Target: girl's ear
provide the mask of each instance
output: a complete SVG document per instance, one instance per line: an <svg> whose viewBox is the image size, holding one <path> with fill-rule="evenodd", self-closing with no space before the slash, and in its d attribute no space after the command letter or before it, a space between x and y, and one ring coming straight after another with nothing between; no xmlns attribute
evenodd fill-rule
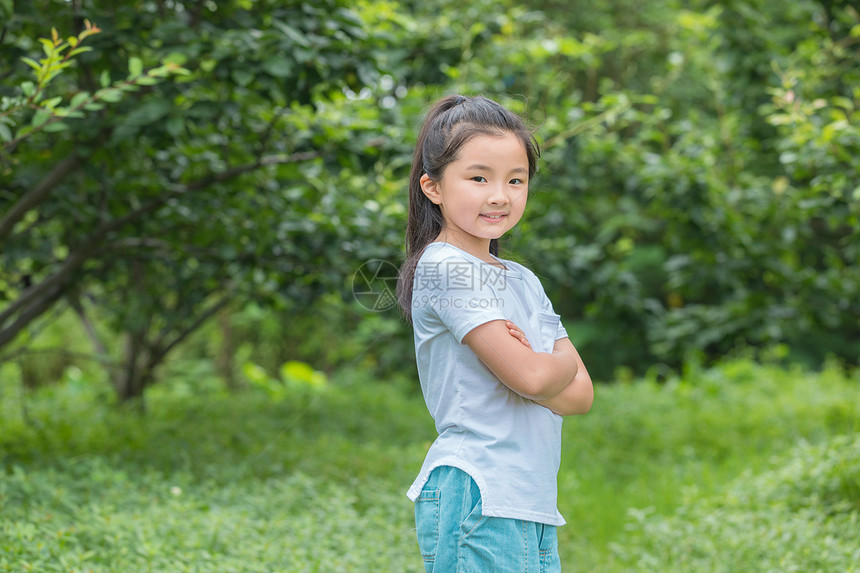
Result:
<svg viewBox="0 0 860 573"><path fill-rule="evenodd" d="M423 192L430 200L434 204L440 205L442 200L440 195L438 183L431 179L426 173L421 176L420 181L421 188Z"/></svg>

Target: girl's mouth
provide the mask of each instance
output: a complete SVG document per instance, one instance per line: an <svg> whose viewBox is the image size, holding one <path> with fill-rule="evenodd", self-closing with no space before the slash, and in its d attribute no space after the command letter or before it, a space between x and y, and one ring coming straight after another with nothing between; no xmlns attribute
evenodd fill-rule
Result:
<svg viewBox="0 0 860 573"><path fill-rule="evenodd" d="M502 213L496 214L480 214L480 217L484 220L490 222L498 222L503 220L507 215Z"/></svg>

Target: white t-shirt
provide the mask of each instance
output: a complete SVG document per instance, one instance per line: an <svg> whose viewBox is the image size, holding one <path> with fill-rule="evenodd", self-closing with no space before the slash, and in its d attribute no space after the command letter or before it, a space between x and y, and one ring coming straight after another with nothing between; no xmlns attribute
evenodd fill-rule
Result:
<svg viewBox="0 0 860 573"><path fill-rule="evenodd" d="M423 394L439 435L429 450L419 474L406 494L415 502L433 468L444 465L460 468L474 479L481 492L483 515L527 520L557 526L566 523L557 509L557 476L560 460L562 418L549 410L515 393L503 384L461 339L478 325L497 319L509 319L523 331L535 352L551 352L556 340L568 336L537 278L530 270L514 262L498 259L507 269L498 268L448 243L434 242L426 248L418 263L413 284L412 315L418 372Z"/></svg>

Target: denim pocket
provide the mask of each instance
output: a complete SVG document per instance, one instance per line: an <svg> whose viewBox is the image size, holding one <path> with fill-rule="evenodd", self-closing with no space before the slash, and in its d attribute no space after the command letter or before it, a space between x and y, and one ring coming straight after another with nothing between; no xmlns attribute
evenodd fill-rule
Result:
<svg viewBox="0 0 860 573"><path fill-rule="evenodd" d="M461 538L468 536L487 518L483 516L482 501L479 488L471 477L467 476L468 482L464 494L464 502L463 513L466 515L461 524Z"/></svg>
<svg viewBox="0 0 860 573"><path fill-rule="evenodd" d="M560 560L558 552L557 527L540 523L538 526L540 530L539 553L540 573L556 573L561 571Z"/></svg>
<svg viewBox="0 0 860 573"><path fill-rule="evenodd" d="M434 563L439 540L440 514L440 490L425 488L420 494L415 503L415 513L416 527L419 549L422 555L427 571L432 571L432 564Z"/></svg>

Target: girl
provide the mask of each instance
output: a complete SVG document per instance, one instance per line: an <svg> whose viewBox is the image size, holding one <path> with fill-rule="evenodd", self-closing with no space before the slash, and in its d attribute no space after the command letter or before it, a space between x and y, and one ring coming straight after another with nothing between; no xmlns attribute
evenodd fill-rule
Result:
<svg viewBox="0 0 860 573"><path fill-rule="evenodd" d="M555 527L565 523L556 506L562 416L587 413L593 401L592 381L536 276L524 266L498 257L498 239L522 218L530 180L537 170L538 147L520 117L485 97L448 96L432 107L419 134L410 177L406 256L398 282L398 302L413 325L418 371L423 394L439 433L407 495L414 501L419 545L427 571L524 572L560 571Z"/></svg>

